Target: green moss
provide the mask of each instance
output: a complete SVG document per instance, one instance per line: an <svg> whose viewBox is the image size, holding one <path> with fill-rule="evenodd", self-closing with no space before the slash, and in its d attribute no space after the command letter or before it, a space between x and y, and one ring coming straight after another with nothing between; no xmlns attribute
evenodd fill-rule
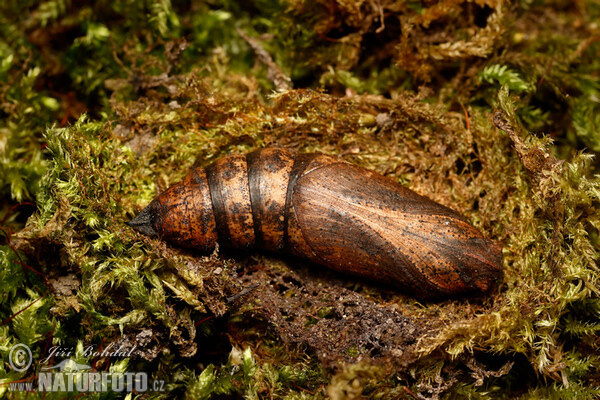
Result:
<svg viewBox="0 0 600 400"><path fill-rule="evenodd" d="M436 398L593 398L598 396L598 284L600 182L593 152L598 151L598 7L595 2L525 1L510 5L503 1L330 2L317 5L294 1L184 3L178 1L75 4L64 0L0 5L0 176L2 243L0 250L0 320L0 352L5 361L12 344L29 343L37 360L50 344L135 343L139 349L133 358L99 360L99 368L149 372L154 379L166 379L166 391L156 397L337 398L410 398L418 395ZM382 173L463 214L488 236L503 244L505 275L501 285L488 298L422 304L392 291L314 269L299 261L263 253L195 255L136 234L124 224L156 195L183 177L192 166L205 167L220 156L272 145L333 154ZM280 74L291 77L295 90L274 93L269 71L236 27L270 54ZM31 378L0 365L1 383Z"/></svg>

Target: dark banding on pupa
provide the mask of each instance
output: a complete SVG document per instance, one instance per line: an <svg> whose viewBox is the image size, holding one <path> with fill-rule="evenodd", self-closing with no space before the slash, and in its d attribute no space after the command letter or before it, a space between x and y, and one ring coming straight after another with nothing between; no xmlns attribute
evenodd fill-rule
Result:
<svg viewBox="0 0 600 400"><path fill-rule="evenodd" d="M157 236L178 246L192 248L205 252L213 251L218 241L221 246L244 249L257 248L281 252L289 252L338 271L393 285L420 298L434 298L466 293L487 293L502 276L501 246L485 237L464 218L454 211L412 191L385 177L336 158L317 153L303 154L280 148L267 148L244 155L232 155L219 159L204 170L194 168L181 182L174 185L156 198L128 224L143 234Z"/></svg>

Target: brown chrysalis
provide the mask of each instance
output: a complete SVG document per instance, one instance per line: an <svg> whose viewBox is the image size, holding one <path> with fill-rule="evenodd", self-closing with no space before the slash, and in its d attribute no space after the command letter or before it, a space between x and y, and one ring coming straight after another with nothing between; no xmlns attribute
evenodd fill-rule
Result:
<svg viewBox="0 0 600 400"><path fill-rule="evenodd" d="M470 292L487 292L502 275L501 247L485 237L464 218L454 211L414 192L387 178L339 159L320 154L300 154L280 148L267 148L244 155L233 155L221 158L205 169L193 169L184 179L161 194L128 224L141 233L159 237L178 246L211 252L218 241L221 246L243 249L258 248L281 252L286 251L335 270L396 286L418 297L432 298Z"/></svg>

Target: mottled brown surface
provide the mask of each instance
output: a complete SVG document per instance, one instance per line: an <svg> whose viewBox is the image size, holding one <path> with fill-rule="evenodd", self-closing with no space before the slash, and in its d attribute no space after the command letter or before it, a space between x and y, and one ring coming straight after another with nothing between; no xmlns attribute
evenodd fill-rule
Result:
<svg viewBox="0 0 600 400"><path fill-rule="evenodd" d="M162 238L181 247L193 248L203 251L213 250L217 242L216 225L210 200L210 194L206 174L203 170L192 170L181 182L174 185L155 199L148 208L153 211L154 227Z"/></svg>
<svg viewBox="0 0 600 400"><path fill-rule="evenodd" d="M218 160L207 169L208 180L210 185L213 208L217 224L217 229L220 243L229 247L244 249L254 247L255 241L254 226L248 181L247 163L244 155L232 155Z"/></svg>
<svg viewBox="0 0 600 400"><path fill-rule="evenodd" d="M257 247L275 251L282 251L285 246L285 218L286 196L290 174L294 163L295 153L281 149L265 149L250 153L246 156L248 165L248 177L250 192L250 197L255 227L256 243Z"/></svg>
<svg viewBox="0 0 600 400"><path fill-rule="evenodd" d="M183 182L172 187L154 201L162 206L156 210L155 219L161 223L154 225L158 234L176 245L211 250L217 235L219 243L228 247L247 249L255 246L277 251L285 248L295 254L335 270L398 287L423 299L469 292L487 292L502 275L501 248L493 242L484 238L467 220L452 210L428 199L376 173L322 154L297 154L283 149L264 149L247 155L231 155L218 160L204 171L192 171Z"/></svg>
<svg viewBox="0 0 600 400"><path fill-rule="evenodd" d="M392 181L374 173L346 163L337 163L316 169L298 179L294 189L293 202L301 232L315 255L312 260L337 270L352 273L369 279L392 284L421 297L426 297L487 289L501 276L501 257L500 248L490 241L485 240L480 233L455 212L413 192Z"/></svg>
<svg viewBox="0 0 600 400"><path fill-rule="evenodd" d="M297 213L292 199L298 179L305 175L316 168L334 163L341 162L333 158L320 154L298 154L291 172L289 184L286 197L286 207L287 213L286 218L287 222L286 229L286 240L288 250L294 254L312 260L316 260L317 256L308 244L298 223Z"/></svg>

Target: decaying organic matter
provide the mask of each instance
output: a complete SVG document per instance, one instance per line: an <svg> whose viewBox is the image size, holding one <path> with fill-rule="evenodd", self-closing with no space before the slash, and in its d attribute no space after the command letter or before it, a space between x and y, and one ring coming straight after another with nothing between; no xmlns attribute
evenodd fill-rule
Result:
<svg viewBox="0 0 600 400"><path fill-rule="evenodd" d="M393 285L422 298L438 297L468 292L487 292L502 274L501 247L485 237L457 213L373 172L332 157L316 153L302 154L279 148L269 148L243 155L232 155L219 159L205 170L193 169L183 180L160 195L128 224L144 234L158 236L177 245L207 252L213 250L218 242L226 247L247 249L256 247L274 251L287 251L338 271Z"/></svg>
<svg viewBox="0 0 600 400"><path fill-rule="evenodd" d="M95 371L147 372L149 380L164 380L165 392L152 394L155 398L415 399L500 398L539 399L600 399L600 267L600 157L600 110L598 77L600 69L600 1L450 0L428 1L173 1L83 2L44 0L37 2L2 2L0 14L0 183L3 199L0 215L1 357L6 362L11 345L26 342L38 362L55 346L137 347L129 359L76 355L77 362L93 366ZM157 195L185 176L194 163L199 169L228 154L240 154L271 146L336 155L351 163L375 171L459 212L487 237L502 243L504 276L500 287L485 297L422 303L381 285L370 285L298 259L261 252L218 251L204 257L137 233L123 224ZM10 387L35 384L35 366L19 374L6 363L0 373L0 397L20 397ZM290 79L295 89L279 92L272 71ZM238 32L238 28L269 54L270 64ZM75 393L57 393L54 397L79 396ZM67 357L55 357L53 366Z"/></svg>

